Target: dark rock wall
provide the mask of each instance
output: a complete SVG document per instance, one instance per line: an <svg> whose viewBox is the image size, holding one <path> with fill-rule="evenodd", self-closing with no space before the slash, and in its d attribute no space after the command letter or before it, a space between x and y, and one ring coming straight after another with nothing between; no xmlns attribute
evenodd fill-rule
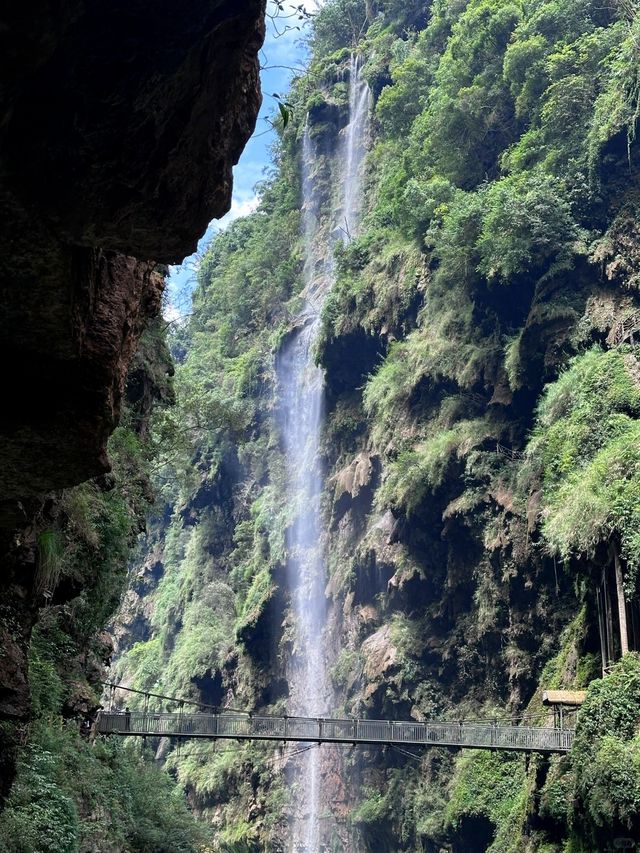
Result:
<svg viewBox="0 0 640 853"><path fill-rule="evenodd" d="M3 363L11 362L9 397L21 396L26 404L5 406L0 429L8 441L1 450L3 498L16 498L75 483L105 470L104 441L117 420L124 375L144 317L157 311L161 288L149 262L178 262L193 249L209 221L224 214L230 205L231 169L253 129L260 102L257 53L263 38L263 0L232 2L204 0L184 6L176 2L78 3L26 3L0 17L0 53L4 58L0 136L0 321Z"/></svg>
<svg viewBox="0 0 640 853"><path fill-rule="evenodd" d="M223 216L230 206L232 169L254 127L261 100L258 55L264 32L264 0L194 0L186 6L176 0L111 2L27 0L0 10L0 302L0 345L4 390L0 421L0 543L2 612L0 616L0 719L25 719L30 709L25 650L37 612L31 589L36 556L37 517L46 511L46 494L109 471L105 443L117 423L129 364L146 323L160 308L166 262L178 262L193 250L211 218Z"/></svg>
<svg viewBox="0 0 640 853"><path fill-rule="evenodd" d="M260 101L256 53L262 41L262 0L197 0L187 6L168 0L157 4L136 0L105 4L75 3L74 12L46 46L35 47L27 41L35 26L47 27L47 19L60 19L56 3L27 3L3 21L2 51L11 62L11 77L1 91L7 112L2 128L3 177L23 205L34 207L61 241L70 245L97 246L164 262L176 262L191 251L210 220L225 213L229 206L232 168L253 128Z"/></svg>

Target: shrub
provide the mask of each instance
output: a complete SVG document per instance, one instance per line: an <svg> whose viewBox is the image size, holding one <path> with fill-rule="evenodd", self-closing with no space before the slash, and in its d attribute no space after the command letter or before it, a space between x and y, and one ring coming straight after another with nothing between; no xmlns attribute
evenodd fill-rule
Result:
<svg viewBox="0 0 640 853"><path fill-rule="evenodd" d="M580 232L573 218L560 181L539 172L533 172L524 177L507 177L490 185L483 194L484 207L481 230L477 244L480 257L478 271L488 279L496 278L506 283L519 275L532 271L547 272L552 262L554 272L571 266L577 240Z"/></svg>
<svg viewBox="0 0 640 853"><path fill-rule="evenodd" d="M596 843L598 839L607 839L602 849L610 849L612 828L623 828L635 835L640 829L640 737L638 733L640 722L640 655L631 652L623 658L606 678L596 680L590 685L586 700L579 713L574 746L571 753L571 765L575 778L575 795L578 799L577 817L572 821L577 833ZM605 834L599 835L602 827Z"/></svg>
<svg viewBox="0 0 640 853"><path fill-rule="evenodd" d="M548 387L539 405L537 423L527 452L530 459L538 459L543 466L543 531L550 550L564 558L581 554L592 555L600 543L606 543L615 533L620 539L622 554L627 562L629 572L626 582L629 592L633 591L639 563L640 529L640 456L638 449L640 438L640 389L635 378L638 363L633 350L622 348L605 352L597 347L575 358L557 381Z"/></svg>

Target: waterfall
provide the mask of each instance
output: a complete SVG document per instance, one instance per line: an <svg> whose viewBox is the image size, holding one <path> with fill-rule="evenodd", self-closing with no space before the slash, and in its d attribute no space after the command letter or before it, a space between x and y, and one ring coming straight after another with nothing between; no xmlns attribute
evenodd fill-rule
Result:
<svg viewBox="0 0 640 853"><path fill-rule="evenodd" d="M288 668L290 702L289 713L310 716L329 715L331 695L323 634L327 615L325 588L327 579L320 503L324 477L319 452L324 403L324 378L322 370L314 364L313 350L319 327L323 302L334 281L333 246L337 239L348 241L357 233L362 203L362 176L371 99L370 89L362 78L360 57L352 56L350 66L349 97L349 121L342 133L337 159L341 197L332 204L329 232L334 235L322 240L321 204L315 180L318 158L309 127L305 126L302 157L302 220L305 251L303 305L296 330L281 351L277 365L281 439L286 461L288 494L293 519L287 533L287 580L290 594L293 650ZM321 798L321 751L316 747L296 761L293 782L297 795L289 849L298 853L317 853L324 848L320 816Z"/></svg>
<svg viewBox="0 0 640 853"><path fill-rule="evenodd" d="M366 151L366 140L371 104L371 92L368 85L361 75L362 60L359 55L352 54L350 63L349 100L350 120L346 130L346 137L344 145L344 157L345 167L344 174L343 219L346 241L351 240L356 234L360 219L362 200L362 192L363 162Z"/></svg>

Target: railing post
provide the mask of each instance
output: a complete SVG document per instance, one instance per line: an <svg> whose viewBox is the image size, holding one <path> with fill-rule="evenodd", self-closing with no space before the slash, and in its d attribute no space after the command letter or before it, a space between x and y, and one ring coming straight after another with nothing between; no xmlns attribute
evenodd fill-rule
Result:
<svg viewBox="0 0 640 853"><path fill-rule="evenodd" d="M323 736L323 722L322 718L318 718L317 720L318 726L318 742L320 742Z"/></svg>

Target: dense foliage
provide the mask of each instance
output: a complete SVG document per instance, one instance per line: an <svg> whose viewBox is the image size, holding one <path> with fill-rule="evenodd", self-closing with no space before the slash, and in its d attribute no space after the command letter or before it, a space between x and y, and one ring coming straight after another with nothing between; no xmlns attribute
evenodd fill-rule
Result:
<svg viewBox="0 0 640 853"><path fill-rule="evenodd" d="M325 301L316 357L327 373L327 418L323 443L329 594L340 653L331 671L342 712L394 717L531 715L547 723L539 688L586 686L599 674L597 589L614 545L622 558L627 597L637 596L640 371L633 337L638 269L638 9L632 0L606 4L589 0L435 0L431 4L382 0L329 0L315 19L310 68L291 88L293 115L275 147L275 172L262 188L260 209L216 238L201 265L192 318L175 333L177 407L155 422L163 503L135 574L146 603L122 617L137 625L117 669L136 685L208 701L277 711L285 704L288 613L281 581L287 518L281 450L277 438L275 364L280 345L296 323L302 272L299 163L304 122L318 148L319 216L327 236L339 178L338 141L344 128L350 52L360 51L375 103L367 171L364 225L350 245L335 248L335 286ZM615 830L637 831L636 660L632 655L589 693L573 762L481 754L351 758L350 820L344 823L365 850L569 851L606 849ZM288 801L278 760L265 750L194 748L167 760L215 829L222 850L280 849ZM369 475L359 492L343 488L352 466L367 461ZM603 719L610 698L615 720Z"/></svg>
<svg viewBox="0 0 640 853"><path fill-rule="evenodd" d="M145 853L167 850L188 853L202 848L208 835L188 811L183 794L164 771L154 765L151 756L118 742L92 742L87 728L100 702L105 666L113 650L103 631L119 603L127 576L127 564L151 506L152 494L149 478L152 450L147 429L150 410L154 404L171 401L170 364L161 321L155 321L145 334L130 370L128 396L122 420L109 442L112 473L50 497L39 521L38 562L34 585L41 616L32 634L29 658L29 679L32 701L32 721L19 735L22 742L14 787L0 818L0 850L10 853L76 853L87 850L118 850Z"/></svg>
<svg viewBox="0 0 640 853"><path fill-rule="evenodd" d="M638 454L640 435L640 372L635 348L627 347L607 352L595 347L573 360L570 366L548 390L540 404L537 425L528 449L531 458L538 460L544 473L544 508L543 531L550 548L565 560L575 553L592 556L597 547L615 537L619 542L628 567L627 587L632 596L635 592L640 544L640 458Z"/></svg>
<svg viewBox="0 0 640 853"><path fill-rule="evenodd" d="M115 849L140 853L152 853L163 850L179 853L189 853L204 848L208 833L195 820L186 807L183 792L175 787L166 773L154 765L151 754L144 756L114 740L93 745L79 736L76 725L65 725L41 718L31 729L29 744L21 758L16 782L6 808L0 818L0 849L5 853L75 853L89 849Z"/></svg>
<svg viewBox="0 0 640 853"><path fill-rule="evenodd" d="M541 794L541 814L553 827L570 827L575 850L616 850L615 838L636 838L639 830L640 804L640 776L638 730L640 715L640 660L637 654L630 653L618 664L606 678L593 682L578 721L575 745L570 756L553 765Z"/></svg>

